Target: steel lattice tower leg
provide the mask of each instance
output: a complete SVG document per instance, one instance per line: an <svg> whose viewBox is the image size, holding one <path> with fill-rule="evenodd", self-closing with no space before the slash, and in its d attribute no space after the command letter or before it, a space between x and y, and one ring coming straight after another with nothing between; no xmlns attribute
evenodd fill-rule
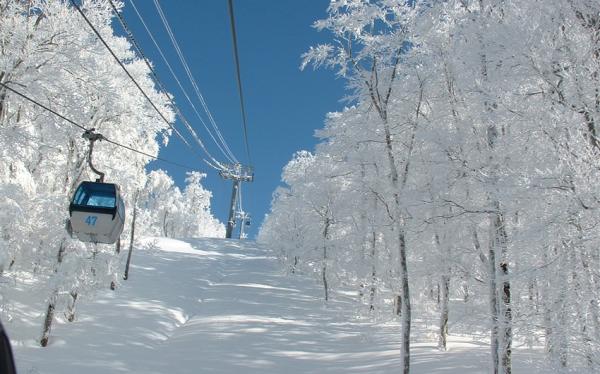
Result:
<svg viewBox="0 0 600 374"><path fill-rule="evenodd" d="M229 217L227 224L226 233L226 238L230 239L232 236L233 230L235 223L235 206L237 202L237 198L239 187L240 180L234 178L233 183L230 208Z"/></svg>

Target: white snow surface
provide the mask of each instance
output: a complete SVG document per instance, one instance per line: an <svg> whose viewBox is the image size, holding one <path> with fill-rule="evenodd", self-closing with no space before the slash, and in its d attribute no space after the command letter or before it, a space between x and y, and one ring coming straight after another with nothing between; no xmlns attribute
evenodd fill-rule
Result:
<svg viewBox="0 0 600 374"><path fill-rule="evenodd" d="M354 315L356 301L346 293L333 295L335 299L325 304L320 286L312 279L303 275L287 275L269 251L250 241L207 239L178 240L161 238L147 238L156 245L134 249L129 280L121 282L116 291L101 291L92 299L80 299L75 322L69 322L61 315L57 316L48 348L38 347L36 331L41 331L43 303L27 292L27 284L17 285L12 296L14 318L4 324L11 338L20 374L169 373L394 373L401 372L399 323L370 321ZM432 338L423 332L425 328L415 321L411 373L489 373L489 345L469 337L450 335L449 352L440 352ZM546 373L541 351L515 348L513 373Z"/></svg>

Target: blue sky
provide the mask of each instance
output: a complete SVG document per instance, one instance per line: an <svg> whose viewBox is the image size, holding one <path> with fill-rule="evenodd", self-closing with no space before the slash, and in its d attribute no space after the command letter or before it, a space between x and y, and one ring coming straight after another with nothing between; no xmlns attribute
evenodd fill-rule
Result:
<svg viewBox="0 0 600 374"><path fill-rule="evenodd" d="M313 136L315 129L321 128L327 112L339 110L344 106L340 101L344 94L343 81L335 78L333 71L307 69L300 72L301 55L311 46L327 40L328 35L311 27L315 20L325 17L328 0L297 1L293 0L236 0L234 4L242 78L247 116L250 152L255 170L255 182L243 184L242 196L245 210L253 216L250 237L255 236L265 214L269 211L272 193L280 183L281 170L295 152L302 149L312 150L317 141ZM160 3L198 84L215 119L233 152L240 161L247 162L244 144L227 5L227 0L164 0ZM214 155L224 158L194 115L132 9L130 1L126 0L123 14L145 54L152 60L161 79ZM215 171L207 168L180 140L173 136L169 145L161 151L160 157L194 166L208 174L204 186L213 192L212 211L222 222L226 222L231 191L231 181L223 181ZM189 93L193 92L151 0L136 0L135 3ZM163 168L182 186L186 170L155 161L151 166ZM176 127L183 129L182 123Z"/></svg>

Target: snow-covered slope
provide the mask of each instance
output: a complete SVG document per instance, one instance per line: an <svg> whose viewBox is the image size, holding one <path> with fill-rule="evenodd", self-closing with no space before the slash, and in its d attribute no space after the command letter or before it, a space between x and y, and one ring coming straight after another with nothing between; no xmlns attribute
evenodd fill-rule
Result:
<svg viewBox="0 0 600 374"><path fill-rule="evenodd" d="M194 240L182 241L160 238L145 240L156 244L134 251L130 279L123 282L117 290L100 292L94 300L80 300L76 322L69 323L62 319L54 326L49 347L41 348L31 339L19 339L25 332L39 328L31 321L39 321L39 315L25 313L6 324L12 339L20 373L30 374L159 373L175 374L192 373L387 373L400 372L399 348L399 325L392 323L376 324L353 317L348 304L354 302L350 297L339 295L327 304L323 303L321 290L313 280L300 275L289 276L282 273L277 262L266 249L258 247L255 243L221 240ZM488 373L488 347L471 339L452 337L449 352L440 353L433 342L414 343L412 373ZM516 350L514 372L543 373L538 360L542 355ZM25 311L28 306L15 302L19 309Z"/></svg>

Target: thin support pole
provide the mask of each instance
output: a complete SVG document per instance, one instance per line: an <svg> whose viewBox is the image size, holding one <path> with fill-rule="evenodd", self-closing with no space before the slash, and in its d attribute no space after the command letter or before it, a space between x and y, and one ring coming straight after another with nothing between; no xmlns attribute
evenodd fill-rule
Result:
<svg viewBox="0 0 600 374"><path fill-rule="evenodd" d="M127 258L124 276L123 280L127 280L129 277L129 271L131 259L133 248L135 233L135 228L137 212L137 203L139 196L139 189L136 193L134 200L134 207L132 221L132 228L131 233L129 250Z"/></svg>
<svg viewBox="0 0 600 374"><path fill-rule="evenodd" d="M237 200L238 193L240 180L238 179L233 179L233 183L230 208L229 217L227 224L226 233L226 238L230 239L232 236L233 230L235 223L235 207Z"/></svg>

